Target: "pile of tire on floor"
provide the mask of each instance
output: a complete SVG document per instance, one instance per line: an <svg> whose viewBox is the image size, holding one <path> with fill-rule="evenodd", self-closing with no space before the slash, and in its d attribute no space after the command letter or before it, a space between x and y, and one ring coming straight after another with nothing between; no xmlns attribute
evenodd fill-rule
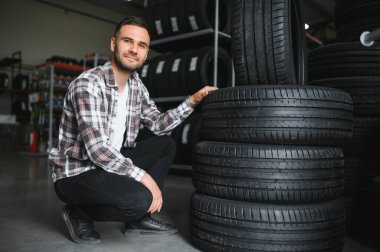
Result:
<svg viewBox="0 0 380 252"><path fill-rule="evenodd" d="M202 139L193 150L193 183L196 189L191 199L191 234L193 243L204 251L342 251L344 246L345 222L345 205L342 197L344 190L344 156L342 146L352 138L353 116L353 103L350 95L341 90L328 87L305 85L307 79L306 52L304 25L297 1L289 0L256 0L252 1L236 0L234 4L232 19L232 51L236 73L236 87L220 89L208 95L202 103Z"/></svg>
<svg viewBox="0 0 380 252"><path fill-rule="evenodd" d="M337 43L326 45L313 50L309 53L309 84L342 89L352 96L354 108L353 129L353 140L344 146L345 158L345 188L344 197L347 208L347 233L380 249L378 241L378 228L380 224L379 190L380 186L379 169L380 157L380 44L376 41L372 46L366 47L360 41L360 37L363 32L380 28L380 0L365 0L361 1L349 0L338 0L335 9L335 22L337 30Z"/></svg>

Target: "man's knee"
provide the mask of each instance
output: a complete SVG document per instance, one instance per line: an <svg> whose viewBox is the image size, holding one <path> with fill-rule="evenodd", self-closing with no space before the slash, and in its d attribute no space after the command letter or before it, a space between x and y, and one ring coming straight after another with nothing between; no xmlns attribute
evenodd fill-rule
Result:
<svg viewBox="0 0 380 252"><path fill-rule="evenodd" d="M153 198L151 192L145 187L133 193L133 196L129 195L129 196L121 200L122 201L118 204L118 208L130 219L135 220L140 218L144 216L148 211L151 205Z"/></svg>
<svg viewBox="0 0 380 252"><path fill-rule="evenodd" d="M176 144L172 137L168 136L161 136L159 137L161 142L162 146L164 146L165 151L169 154L173 154L174 156L176 149Z"/></svg>

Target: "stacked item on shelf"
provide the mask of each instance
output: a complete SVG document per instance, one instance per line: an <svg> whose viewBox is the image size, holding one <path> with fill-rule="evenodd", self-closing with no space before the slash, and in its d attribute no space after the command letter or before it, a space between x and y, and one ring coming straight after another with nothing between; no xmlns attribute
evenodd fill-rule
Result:
<svg viewBox="0 0 380 252"><path fill-rule="evenodd" d="M44 64L41 65L44 67L53 66L64 69L65 70L63 70L59 72L63 74L66 73L69 75L74 75L77 73L75 72L70 72L70 70L75 71L82 71L87 68L84 68L77 59L60 56L55 55L47 59L46 60Z"/></svg>
<svg viewBox="0 0 380 252"><path fill-rule="evenodd" d="M84 68L93 68L104 64L108 61L110 60L110 56L105 54L97 53L89 53L85 55L84 59L81 60L81 66L82 64Z"/></svg>
<svg viewBox="0 0 380 252"><path fill-rule="evenodd" d="M17 118L17 121L24 124L28 123L31 115L31 111L29 106L28 105L28 95L31 91L30 86L30 76L29 74L25 74L19 73L13 78L12 83L11 89L13 94L14 94L12 100L12 114L15 114Z"/></svg>
<svg viewBox="0 0 380 252"><path fill-rule="evenodd" d="M380 27L380 18L379 14L380 8L380 2L377 0L364 0L360 1L354 0L337 0L335 11L335 24L337 31L337 42L358 42L361 35L363 31L372 31Z"/></svg>
<svg viewBox="0 0 380 252"><path fill-rule="evenodd" d="M22 55L21 51L15 51L11 57L7 57L0 60L0 67L4 73L0 74L0 95L1 105L0 114L6 118L11 118L2 122L2 131L4 135L4 145L0 147L1 150L10 151L23 151L29 149L29 137L31 113L31 109L29 106L28 96L31 90L30 83L30 74L33 70L33 67L23 64Z"/></svg>
<svg viewBox="0 0 380 252"><path fill-rule="evenodd" d="M205 47L197 50L191 50L162 55L146 61L140 71L140 76L143 82L148 89L152 97L186 96L194 93L206 85L210 85L213 80L213 72L214 56L212 47ZM232 78L232 63L229 55L223 48L219 48L217 62L219 71L218 76L218 87L224 87L231 86Z"/></svg>
<svg viewBox="0 0 380 252"><path fill-rule="evenodd" d="M148 89L150 94L161 109L165 110L177 105L189 96L206 85L214 85L221 88L233 86L234 78L232 60L228 52L230 47L230 40L231 4L231 0L197 0L193 1L181 0L164 0L148 5L144 12L144 16L147 22L152 40L150 44L152 50L163 54L147 60L140 70L140 77ZM197 109L184 124L175 129L172 135L177 144L178 149L174 163L190 165L191 161L191 155L183 153L190 151L194 145L193 139L199 136L197 128L200 121L199 111Z"/></svg>
<svg viewBox="0 0 380 252"><path fill-rule="evenodd" d="M364 47L360 41L360 35L366 31L371 31L376 28L380 28L380 23L378 17L380 10L380 2L376 0L357 1L349 0L337 0L336 11L337 43L320 47L311 51L309 55L309 69L310 85L317 85L342 89L352 96L354 107L353 140L345 146L345 199L347 206L347 233L363 239L375 245L378 238L373 235L377 233L377 226L373 224L380 219L372 206L374 200L370 197L372 188L369 186L373 177L379 175L380 153L379 148L380 134L380 44L376 41L372 47Z"/></svg>
<svg viewBox="0 0 380 252"><path fill-rule="evenodd" d="M13 53L11 57L6 57L0 60L0 69L3 69L4 73L0 73L0 91L12 91L12 82L16 74L21 75L24 69L23 70L22 59L22 55L21 51L17 51ZM11 71L6 71L7 69L5 68L10 68ZM17 69L17 74L16 72Z"/></svg>
<svg viewBox="0 0 380 252"><path fill-rule="evenodd" d="M10 108L10 114L15 115L17 122L23 125L29 123L30 117L30 110L28 106L28 94L30 91L30 74L29 76L30 69L26 68L22 63L22 56L21 51L16 51L18 52L13 53L11 58L5 58L0 61L0 68L11 68L10 75L7 73L0 73L0 93L4 94L8 94L9 97L4 97L4 100L9 100L10 106L5 106Z"/></svg>
<svg viewBox="0 0 380 252"><path fill-rule="evenodd" d="M150 29L150 33L152 40L157 40L157 39L170 37L181 34L189 33L202 30L214 29L215 19L215 0L194 0L190 1L184 0L164 0L150 5L145 9L144 16ZM230 5L232 3L228 0L219 0L219 7L218 12L220 17L219 20L219 31L229 34L231 29L230 23L231 19Z"/></svg>
<svg viewBox="0 0 380 252"><path fill-rule="evenodd" d="M172 132L172 136L176 144L176 154L173 163L179 165L177 164L184 165L192 165L192 156L191 154L196 145L200 140L200 132L202 120L202 117L200 113L195 113L190 115L187 119Z"/></svg>
<svg viewBox="0 0 380 252"><path fill-rule="evenodd" d="M4 90L8 89L10 85L9 76L7 73L0 73L0 90Z"/></svg>
<svg viewBox="0 0 380 252"><path fill-rule="evenodd" d="M58 64L65 64L69 65L78 66L80 65L79 61L73 58L71 58L60 56L55 55L45 60L48 65L49 63Z"/></svg>
<svg viewBox="0 0 380 252"><path fill-rule="evenodd" d="M29 96L30 102L30 106L32 109L32 120L33 129L37 131L36 137L38 138L39 148L37 148L38 152L45 153L53 146L53 139L57 139L58 132L63 106L64 97L67 91L68 85L82 72L86 69L80 64L78 60L60 56L52 56L51 58L47 59L45 63L37 67L33 77L32 85L33 91Z"/></svg>
<svg viewBox="0 0 380 252"><path fill-rule="evenodd" d="M232 40L232 50L236 73L236 87L221 89L208 95L202 103L202 141L195 148L193 162L193 183L197 191L193 194L191 204L191 233L194 243L204 251L342 251L344 245L345 223L345 207L342 197L344 188L343 175L344 156L341 145L352 137L352 100L349 94L337 89L304 85L307 78L304 23L297 0L256 0L252 1L236 0L233 7Z"/></svg>

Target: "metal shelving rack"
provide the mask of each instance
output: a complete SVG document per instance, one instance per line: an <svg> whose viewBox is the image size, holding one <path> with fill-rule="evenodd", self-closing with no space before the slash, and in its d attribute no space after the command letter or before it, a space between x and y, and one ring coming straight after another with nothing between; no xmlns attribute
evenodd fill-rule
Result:
<svg viewBox="0 0 380 252"><path fill-rule="evenodd" d="M178 41L197 37L213 35L214 58L213 73L213 86L217 86L218 80L218 56L219 40L230 40L232 36L223 32L219 31L219 0L215 0L215 21L214 28L205 29L187 33L174 36L166 38L158 39L150 42L152 47L162 45L168 43L178 42ZM152 99L157 103L161 103L180 102L186 99L188 96L174 96L170 97L157 97ZM171 168L178 172L190 172L192 168L191 165L179 164L174 163ZM231 86L235 86L235 76L233 63L231 58L232 74L232 81Z"/></svg>
<svg viewBox="0 0 380 252"><path fill-rule="evenodd" d="M74 66L76 67L74 70L73 66L67 66L70 68L67 68L58 64L52 64L47 64L46 66L42 66L40 67L41 71L46 71L47 74L48 72L48 77L46 79L49 83L49 91L48 112L49 110L48 117L48 131L47 152L48 152L52 149L53 145L53 136L54 128L53 130L54 125L53 124L54 110L58 108L54 107L54 103L55 91L60 86L56 86L56 81L54 77L57 72L61 73L66 73L71 75L78 74L84 70L84 67L81 71L78 66ZM59 89L62 93L63 88Z"/></svg>
<svg viewBox="0 0 380 252"><path fill-rule="evenodd" d="M50 75L50 79L49 102L49 130L47 152L49 153L52 148L53 142L53 110L54 88L54 65L50 65L49 68Z"/></svg>
<svg viewBox="0 0 380 252"><path fill-rule="evenodd" d="M192 38L200 36L214 34L214 29L210 28L206 29L205 29L177 35L165 38L154 40L149 44L152 46L154 46L166 43L173 42L180 40L189 39L187 38ZM220 32L215 32L216 36L218 37L218 36L226 39L230 39L231 37L230 35L219 31ZM218 1L220 0L216 0Z"/></svg>
<svg viewBox="0 0 380 252"><path fill-rule="evenodd" d="M27 96L29 93L29 86L24 85L28 83L23 83L23 88L15 88L14 83L15 77L22 74L25 75L29 75L34 70L34 66L23 64L22 61L22 51L17 51L12 54L11 58L5 58L0 60L0 70L4 69L4 73L9 73L10 68L10 75L8 75L8 84L4 87L0 89L0 94L6 94L10 102L10 104L13 104L14 101L21 96ZM14 110L12 105L10 106L10 114L16 115L18 123L25 124L30 120L29 116L21 116Z"/></svg>
<svg viewBox="0 0 380 252"><path fill-rule="evenodd" d="M151 46L155 46L163 44L196 37L207 35L213 35L214 58L213 73L213 86L217 86L218 80L218 56L219 38L231 40L231 36L228 34L219 31L219 0L215 0L215 20L214 29L210 28L183 34L178 35L166 38L155 40L151 42ZM182 101L188 97L186 96L175 96L171 97L157 97L152 99L157 103L170 102L178 102ZM235 86L235 75L234 71L233 62L232 63L232 86Z"/></svg>
<svg viewBox="0 0 380 252"><path fill-rule="evenodd" d="M100 61L105 61L103 62L110 60L109 56L97 53L93 53L92 55L88 56L86 55L83 60L83 67L86 68L88 60L89 61L93 61L93 65L90 67L97 67L98 65L104 63Z"/></svg>

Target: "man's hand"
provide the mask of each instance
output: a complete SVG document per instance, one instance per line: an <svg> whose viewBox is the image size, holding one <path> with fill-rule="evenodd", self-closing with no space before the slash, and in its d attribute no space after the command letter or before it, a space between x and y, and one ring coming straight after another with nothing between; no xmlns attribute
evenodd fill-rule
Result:
<svg viewBox="0 0 380 252"><path fill-rule="evenodd" d="M189 98L191 102L195 104L199 104L204 98L205 97L209 94L210 91L214 91L218 89L217 87L210 86L206 86L204 87L195 93L191 96Z"/></svg>
<svg viewBox="0 0 380 252"><path fill-rule="evenodd" d="M149 213L160 212L163 202L162 195L160 190L158 186L152 177L147 173L145 173L141 180L139 182L143 184L145 186L151 191L153 198L152 204L151 205L148 211Z"/></svg>

